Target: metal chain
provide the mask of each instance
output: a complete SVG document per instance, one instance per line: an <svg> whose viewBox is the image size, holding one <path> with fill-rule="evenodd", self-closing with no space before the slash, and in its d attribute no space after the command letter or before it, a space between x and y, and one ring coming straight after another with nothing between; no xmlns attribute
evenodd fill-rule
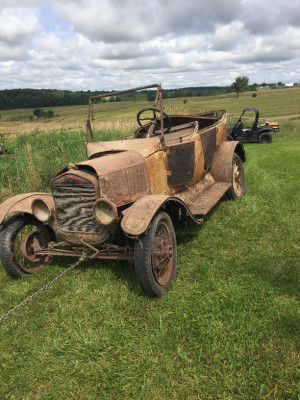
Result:
<svg viewBox="0 0 300 400"><path fill-rule="evenodd" d="M65 270L41 288L32 294L20 303L11 309L6 313L0 317L0 323L9 316L32 300L37 296L48 288L58 280L75 268L80 264L87 259L87 255L84 251L78 261Z"/></svg>

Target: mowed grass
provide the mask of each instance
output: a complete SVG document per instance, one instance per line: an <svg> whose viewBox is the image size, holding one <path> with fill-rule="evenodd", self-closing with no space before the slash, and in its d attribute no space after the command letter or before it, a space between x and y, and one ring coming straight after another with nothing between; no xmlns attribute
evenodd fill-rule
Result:
<svg viewBox="0 0 300 400"><path fill-rule="evenodd" d="M269 399L298 400L300 395L299 344L300 333L299 286L300 251L299 242L299 176L300 130L299 117L290 117L280 121L282 130L273 136L273 143L269 145L245 144L247 161L244 165L247 185L245 195L237 201L222 200L205 219L201 226L191 224L177 227L178 257L178 277L174 286L167 296L160 299L150 299L144 296L136 280L133 265L125 262L87 261L27 305L6 319L0 326L0 399L207 399L246 400ZM85 158L83 132L45 134L37 131L4 141L6 152L0 159L1 201L16 193L38 190L48 191L51 178L70 161L75 162ZM0 316L65 269L75 260L61 257L53 260L51 264L29 279L15 281L0 270ZM100 133L106 138L110 136L110 131ZM281 97L282 110L285 103Z"/></svg>

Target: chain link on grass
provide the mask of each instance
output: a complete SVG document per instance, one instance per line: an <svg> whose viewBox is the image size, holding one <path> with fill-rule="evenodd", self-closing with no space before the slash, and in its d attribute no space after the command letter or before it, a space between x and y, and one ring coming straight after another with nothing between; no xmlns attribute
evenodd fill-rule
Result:
<svg viewBox="0 0 300 400"><path fill-rule="evenodd" d="M36 297L41 293L47 289L52 285L58 280L64 276L69 272L75 268L84 261L86 260L87 256L85 252L84 251L78 261L65 270L46 284L41 288L28 297L20 303L11 309L6 313L0 317L0 324L10 315L12 314L32 300Z"/></svg>

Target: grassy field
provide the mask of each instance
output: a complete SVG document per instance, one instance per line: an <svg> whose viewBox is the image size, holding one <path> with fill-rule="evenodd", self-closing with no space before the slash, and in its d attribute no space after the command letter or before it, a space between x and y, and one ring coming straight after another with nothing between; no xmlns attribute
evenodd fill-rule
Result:
<svg viewBox="0 0 300 400"><path fill-rule="evenodd" d="M299 340L300 336L300 271L299 203L300 131L299 107L300 94L298 90L261 91L254 100L247 92L238 100L232 97L189 99L185 105L181 99L167 105L167 110L194 112L200 109L220 108L239 114L243 107L258 107L264 117L280 119L281 130L270 145L245 144L247 160L245 164L246 192L238 201L221 201L206 218L202 226L192 225L177 228L178 256L178 279L168 295L160 299L150 299L144 296L136 280L133 265L125 262L87 261L0 325L0 399L37 400L83 399L94 400L107 399L272 400L300 400ZM36 190L48 191L51 178L70 161L75 162L85 158L83 130L68 133L64 129L72 123L84 124L85 112L83 107L55 110L61 120L57 127L61 132L43 133L44 126L55 122L27 122L30 110L1 111L1 129L7 129L6 124L19 124L20 135L4 136L5 153L0 158L0 172L1 202L13 194ZM14 281L0 268L0 316L68 267L73 259L55 258L51 264L29 279ZM118 129L126 131L132 122L130 111L142 109L145 103L123 104L122 114L118 116ZM106 109L95 116L104 123L101 135L107 139L113 128L104 122L114 113L113 104L105 104ZM30 133L27 124L32 124L34 133ZM26 121L22 126L21 114ZM78 111L77 117L70 114Z"/></svg>
<svg viewBox="0 0 300 400"><path fill-rule="evenodd" d="M300 87L293 88L278 90L264 89L256 92L257 97L252 98L253 92L249 93L241 93L240 98L236 98L235 94L194 98L188 98L168 99L164 103L167 112L171 114L182 113L192 113L214 109L226 109L228 113L239 115L244 107L254 107L259 108L261 116L267 118L274 118L280 116L286 117L288 116L299 115L300 91ZM47 131L59 130L63 129L67 131L82 130L85 124L87 116L87 106L56 107L51 108L54 112L55 118L51 119L29 120L33 113L33 109L6 110L0 110L1 117L0 122L0 135L15 134L27 132L34 132L38 130ZM95 104L95 120L94 125L96 129L132 131L136 125L136 115L139 110L146 107L152 106L152 103L146 102L131 102ZM186 100L186 105L182 102ZM118 117L115 119L117 111Z"/></svg>

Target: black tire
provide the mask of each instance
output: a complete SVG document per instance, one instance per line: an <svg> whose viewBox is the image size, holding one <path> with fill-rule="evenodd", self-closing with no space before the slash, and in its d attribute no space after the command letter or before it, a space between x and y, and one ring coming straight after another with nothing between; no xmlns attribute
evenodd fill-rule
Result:
<svg viewBox="0 0 300 400"><path fill-rule="evenodd" d="M177 272L177 249L175 231L170 216L164 212L159 212L152 221L150 227L147 232L142 235L135 241L134 252L134 257L136 274L140 285L145 293L152 297L159 297L164 295L170 290L172 283L176 278Z"/></svg>
<svg viewBox="0 0 300 400"><path fill-rule="evenodd" d="M42 248L46 247L51 241L55 241L55 234L51 227L46 226L30 214L25 213L15 215L8 220L6 222L0 232L0 258L5 269L9 275L15 278L31 275L44 266L49 260L49 256L37 256L33 254L32 247L33 241L37 241Z"/></svg>
<svg viewBox="0 0 300 400"><path fill-rule="evenodd" d="M232 176L231 184L230 188L227 190L226 194L227 198L231 199L235 199L239 197L244 193L245 187L245 178L243 166L242 162L238 154L234 153L232 160L232 167L231 178Z"/></svg>
<svg viewBox="0 0 300 400"><path fill-rule="evenodd" d="M264 132L260 134L259 139L259 143L264 144L268 144L272 143L272 135L267 132Z"/></svg>
<svg viewBox="0 0 300 400"><path fill-rule="evenodd" d="M229 134L227 136L227 141L233 141L233 137Z"/></svg>

